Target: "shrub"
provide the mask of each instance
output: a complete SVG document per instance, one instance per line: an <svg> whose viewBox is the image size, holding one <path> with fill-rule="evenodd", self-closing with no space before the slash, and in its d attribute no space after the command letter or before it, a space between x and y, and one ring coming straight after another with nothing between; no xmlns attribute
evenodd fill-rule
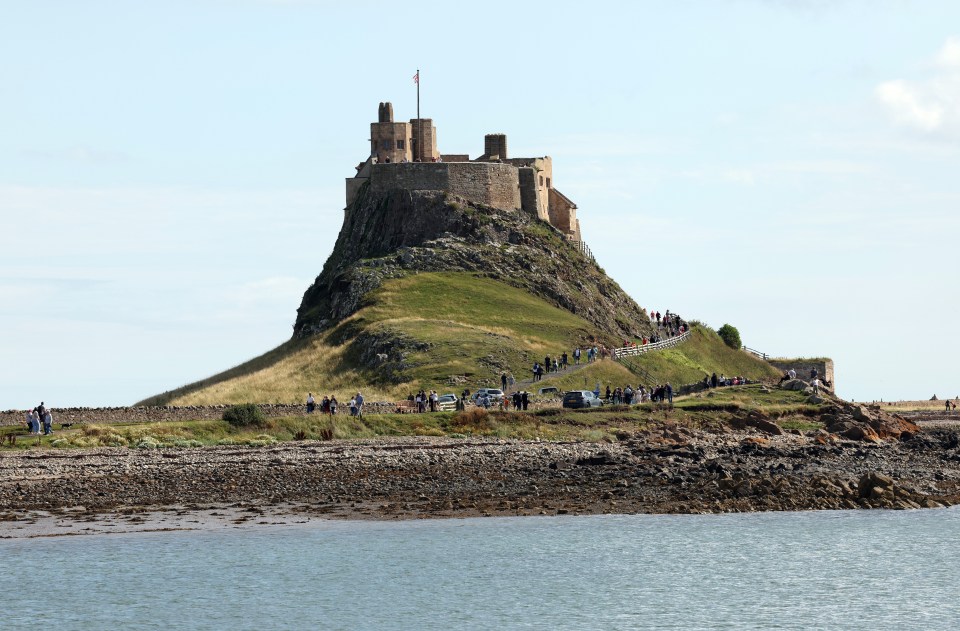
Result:
<svg viewBox="0 0 960 631"><path fill-rule="evenodd" d="M742 346L742 344L739 332L737 328L729 324L725 324L719 328L717 332L718 334L725 344L731 348L739 350Z"/></svg>
<svg viewBox="0 0 960 631"><path fill-rule="evenodd" d="M236 427L259 426L265 424L266 418L262 410L256 404L248 403L247 404L235 405L224 411L222 418L231 425Z"/></svg>

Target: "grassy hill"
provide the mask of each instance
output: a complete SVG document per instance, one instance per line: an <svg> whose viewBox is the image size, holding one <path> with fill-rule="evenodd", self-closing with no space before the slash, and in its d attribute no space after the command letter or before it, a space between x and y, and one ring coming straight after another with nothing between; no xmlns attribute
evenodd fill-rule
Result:
<svg viewBox="0 0 960 631"><path fill-rule="evenodd" d="M294 339L265 354L212 377L145 400L144 405L195 405L252 402L294 402L303 400L307 392L344 397L360 389L368 400L395 400L421 388L451 391L498 384L501 371L512 372L519 381L527 378L533 362L609 336L589 322L522 289L468 272L431 272L389 280L365 296L361 308L334 328L307 338ZM692 340L672 349L632 359L645 372L640 375L613 361L601 361L574 372L546 378L542 385L556 385L564 389L592 387L598 382L613 386L671 380L675 385L700 380L705 373L741 374L756 378L777 376L775 369L745 353L727 348L713 331L696 331Z"/></svg>

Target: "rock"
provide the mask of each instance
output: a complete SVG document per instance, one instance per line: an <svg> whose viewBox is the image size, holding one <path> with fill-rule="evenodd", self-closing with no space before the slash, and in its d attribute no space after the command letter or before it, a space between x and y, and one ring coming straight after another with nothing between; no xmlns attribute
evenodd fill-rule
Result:
<svg viewBox="0 0 960 631"><path fill-rule="evenodd" d="M824 403L825 399L821 397L816 394L811 394L807 399L807 403L818 405Z"/></svg>
<svg viewBox="0 0 960 631"><path fill-rule="evenodd" d="M784 431L779 425L772 421L762 418L748 418L747 423L751 426L769 435L783 435Z"/></svg>
<svg viewBox="0 0 960 631"><path fill-rule="evenodd" d="M783 382L780 386L782 389L794 391L802 391L809 387L808 383L800 379L794 379Z"/></svg>
<svg viewBox="0 0 960 631"><path fill-rule="evenodd" d="M868 410L863 406L853 406L852 413L854 420L866 422L870 421L871 417Z"/></svg>

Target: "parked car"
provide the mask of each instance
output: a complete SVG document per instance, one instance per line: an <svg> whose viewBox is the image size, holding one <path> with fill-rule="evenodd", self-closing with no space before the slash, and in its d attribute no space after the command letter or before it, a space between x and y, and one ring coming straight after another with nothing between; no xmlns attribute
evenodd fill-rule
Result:
<svg viewBox="0 0 960 631"><path fill-rule="evenodd" d="M455 394L450 393L438 396L437 403L437 409L443 411L452 411L457 409L458 398Z"/></svg>
<svg viewBox="0 0 960 631"><path fill-rule="evenodd" d="M603 405L603 401L591 391L579 390L568 391L563 397L562 402L562 407L575 409L586 408L599 407Z"/></svg>
<svg viewBox="0 0 960 631"><path fill-rule="evenodd" d="M538 395L557 396L561 395L563 393L556 387L547 386L549 387L543 387L538 390Z"/></svg>

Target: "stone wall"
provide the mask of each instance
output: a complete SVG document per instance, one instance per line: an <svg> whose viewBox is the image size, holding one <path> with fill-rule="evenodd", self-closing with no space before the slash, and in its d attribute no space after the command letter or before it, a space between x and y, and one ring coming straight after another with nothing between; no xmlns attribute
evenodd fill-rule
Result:
<svg viewBox="0 0 960 631"><path fill-rule="evenodd" d="M540 206L540 199L537 193L536 176L536 171L531 167L521 167L519 170L519 182L521 202L521 208L525 211L535 215L541 219L548 220L548 209Z"/></svg>
<svg viewBox="0 0 960 631"><path fill-rule="evenodd" d="M51 412L53 417L54 429L63 423L85 423L90 424L187 421L192 420L219 420L229 406L223 405L214 406L115 407L101 408L53 408ZM260 407L267 417L306 416L305 404L261 404ZM25 425L26 410L0 411L0 426ZM365 402L364 411L368 413L389 413L398 410L395 402ZM341 403L341 411L347 413L346 400Z"/></svg>
<svg viewBox="0 0 960 631"><path fill-rule="evenodd" d="M811 370L816 367L818 376L821 380L830 383L832 389L836 390L836 385L834 379L834 364L832 360L827 358L810 359L800 358L791 359L787 358L775 358L766 360L783 373L787 372L791 368L796 371L798 379L799 378L809 382Z"/></svg>
<svg viewBox="0 0 960 631"><path fill-rule="evenodd" d="M519 189L518 170L510 165L500 164L466 163L449 164L450 190L452 194L498 208L505 209L519 210L521 206Z"/></svg>
<svg viewBox="0 0 960 631"><path fill-rule="evenodd" d="M518 170L510 165L495 163L474 163L456 162L452 163L406 163L373 165L370 178L371 190L374 194L382 194L395 189L445 191L475 202L504 209L517 209L521 208Z"/></svg>

